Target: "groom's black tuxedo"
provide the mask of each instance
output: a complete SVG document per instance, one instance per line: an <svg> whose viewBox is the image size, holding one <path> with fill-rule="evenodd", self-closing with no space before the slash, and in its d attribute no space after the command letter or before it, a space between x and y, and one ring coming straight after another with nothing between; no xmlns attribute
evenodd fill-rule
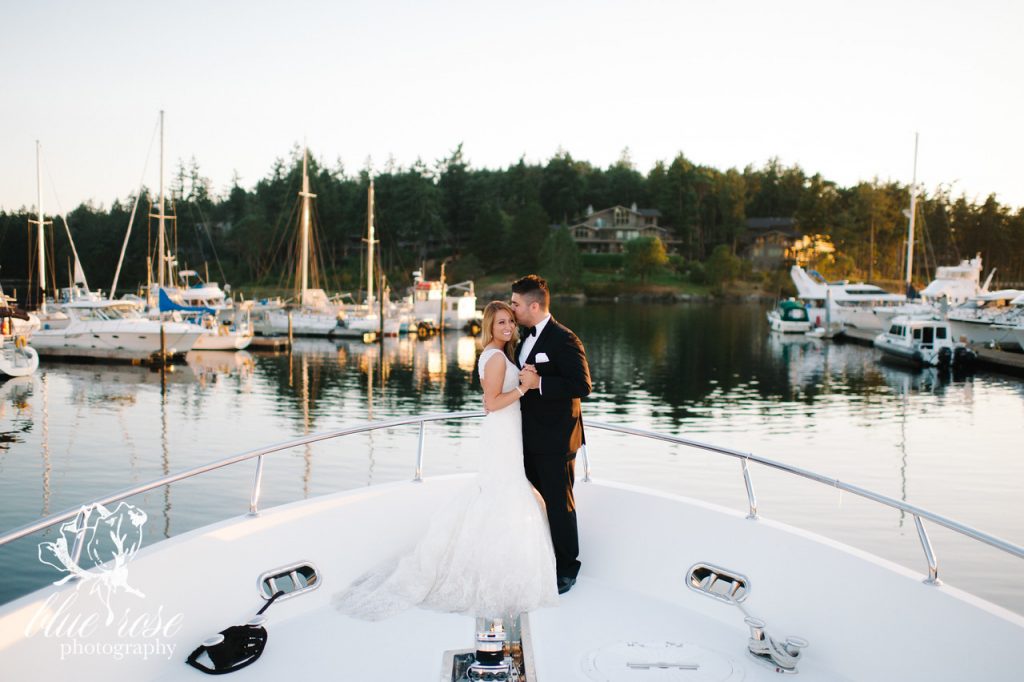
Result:
<svg viewBox="0 0 1024 682"><path fill-rule="evenodd" d="M580 399L588 395L592 387L589 369L583 345L575 334L551 317L544 326L526 358L520 356L523 340L516 352L520 366L533 363L541 380L540 389L528 391L520 402L521 407L524 451L524 465L527 477L545 500L556 558L556 569L559 577L575 578L580 568L578 538L573 490L575 456L584 441Z"/></svg>

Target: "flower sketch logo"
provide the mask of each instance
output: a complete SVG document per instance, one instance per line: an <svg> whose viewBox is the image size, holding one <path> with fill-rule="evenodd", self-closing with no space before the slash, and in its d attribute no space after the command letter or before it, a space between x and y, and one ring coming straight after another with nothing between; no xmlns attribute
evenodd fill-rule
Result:
<svg viewBox="0 0 1024 682"><path fill-rule="evenodd" d="M128 585L128 565L141 546L144 525L147 519L146 513L133 505L122 502L112 511L99 504L83 507L75 518L61 525L56 541L40 543L38 553L40 561L53 567L66 575L53 583L59 586L71 580L79 580L77 590L88 584L90 594L96 595L106 607L106 625L110 624L114 617L110 598L120 591L144 598L144 593Z"/></svg>

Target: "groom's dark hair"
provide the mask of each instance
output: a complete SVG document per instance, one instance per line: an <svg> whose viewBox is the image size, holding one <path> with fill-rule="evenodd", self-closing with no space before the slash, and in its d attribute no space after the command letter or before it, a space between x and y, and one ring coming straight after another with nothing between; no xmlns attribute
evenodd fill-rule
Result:
<svg viewBox="0 0 1024 682"><path fill-rule="evenodd" d="M531 274L514 281L511 287L513 293L516 293L525 298L530 302L538 302L545 311L550 307L550 294L546 280L536 274Z"/></svg>

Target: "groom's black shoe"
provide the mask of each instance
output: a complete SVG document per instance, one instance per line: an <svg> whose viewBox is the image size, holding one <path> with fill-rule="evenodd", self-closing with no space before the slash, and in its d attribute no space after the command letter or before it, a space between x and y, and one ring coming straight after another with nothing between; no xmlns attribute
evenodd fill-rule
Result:
<svg viewBox="0 0 1024 682"><path fill-rule="evenodd" d="M576 582L576 578L568 577L560 577L557 579L558 593L563 594L568 592L573 586Z"/></svg>

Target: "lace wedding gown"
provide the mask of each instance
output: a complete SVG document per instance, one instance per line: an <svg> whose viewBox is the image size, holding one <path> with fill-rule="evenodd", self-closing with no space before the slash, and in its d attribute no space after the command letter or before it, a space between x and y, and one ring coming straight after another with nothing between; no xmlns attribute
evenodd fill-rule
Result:
<svg viewBox="0 0 1024 682"><path fill-rule="evenodd" d="M481 433L481 457L479 473L456 498L432 519L427 531L412 551L365 574L333 599L336 608L349 615L377 621L414 606L493 618L502 617L558 604L555 562L543 501L524 475L520 406L518 401L483 418ZM506 358L503 392L512 391L518 384L518 368ZM486 349L479 358L478 367L482 381L486 362L500 350Z"/></svg>

